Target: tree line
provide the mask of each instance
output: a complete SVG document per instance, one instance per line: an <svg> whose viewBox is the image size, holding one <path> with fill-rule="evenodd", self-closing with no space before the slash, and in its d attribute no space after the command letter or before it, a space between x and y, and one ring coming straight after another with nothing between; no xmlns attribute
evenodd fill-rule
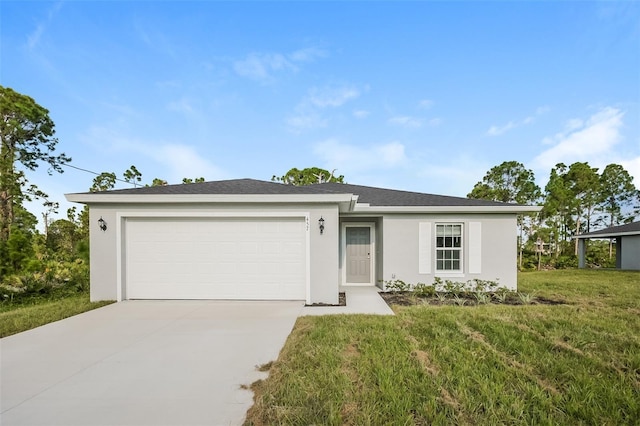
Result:
<svg viewBox="0 0 640 426"><path fill-rule="evenodd" d="M564 266L563 262L568 262L569 267L576 265L577 245L576 235L607 227L630 223L640 217L640 192L634 184L632 176L620 164L609 164L601 171L585 162L576 162L570 165L558 163L550 171L548 182L543 189L537 185L533 171L516 161L507 161L489 170L480 182L477 183L467 197L472 198L542 206L542 210L536 215L518 215L519 239L519 266L523 267L524 250L552 254L553 258L547 262L556 266ZM613 254L613 243L608 241L608 256L592 256L591 263L598 266L611 266Z"/></svg>

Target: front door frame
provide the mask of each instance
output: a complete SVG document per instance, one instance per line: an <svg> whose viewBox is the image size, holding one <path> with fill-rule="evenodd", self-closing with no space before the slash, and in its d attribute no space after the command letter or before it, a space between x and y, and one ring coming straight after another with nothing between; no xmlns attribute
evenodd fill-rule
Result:
<svg viewBox="0 0 640 426"><path fill-rule="evenodd" d="M341 252L342 268L341 277L342 285L347 286L375 286L376 282L375 277L376 277L375 260L376 256L375 233L375 222L343 222L341 226ZM346 244L346 230L348 227L361 228L369 228L370 232L370 279L370 283L351 283L347 282L347 266L346 259L347 255Z"/></svg>

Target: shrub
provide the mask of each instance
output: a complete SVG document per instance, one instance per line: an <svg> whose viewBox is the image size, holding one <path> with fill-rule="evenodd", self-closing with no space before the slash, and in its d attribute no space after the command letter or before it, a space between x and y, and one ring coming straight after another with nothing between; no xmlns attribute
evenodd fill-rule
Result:
<svg viewBox="0 0 640 426"><path fill-rule="evenodd" d="M474 293L475 299L476 297L477 304L486 304L490 302L491 298L489 294L485 292L481 291L477 291Z"/></svg>
<svg viewBox="0 0 640 426"><path fill-rule="evenodd" d="M528 293L518 293L518 296L522 304L531 304L534 302L535 298L536 297L532 294Z"/></svg>
<svg viewBox="0 0 640 426"><path fill-rule="evenodd" d="M383 281L385 291L396 292L405 292L410 290L410 285L399 279L395 279L393 280Z"/></svg>
<svg viewBox="0 0 640 426"><path fill-rule="evenodd" d="M23 272L19 274L14 274L4 277L0 283L0 294L3 300L11 300L37 296L47 296L54 293L62 295L74 294L87 291L89 287L89 269L87 264L82 260L78 259L73 262L68 262L46 261L38 271Z"/></svg>
<svg viewBox="0 0 640 426"><path fill-rule="evenodd" d="M577 268L578 264L578 261L577 256L573 255L562 255L557 258L553 264L556 268Z"/></svg>
<svg viewBox="0 0 640 426"><path fill-rule="evenodd" d="M436 291L434 287L430 285L427 285L423 283L418 283L413 287L413 291L417 296L425 298L429 297L433 297L436 293Z"/></svg>
<svg viewBox="0 0 640 426"><path fill-rule="evenodd" d="M454 303L460 306L463 306L466 302L467 300L463 298L456 294L455 294L453 298Z"/></svg>

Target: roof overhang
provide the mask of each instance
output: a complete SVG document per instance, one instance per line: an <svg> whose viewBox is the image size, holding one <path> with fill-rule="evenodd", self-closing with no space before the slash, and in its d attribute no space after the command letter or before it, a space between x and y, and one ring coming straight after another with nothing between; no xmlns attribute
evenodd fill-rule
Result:
<svg viewBox="0 0 640 426"><path fill-rule="evenodd" d="M307 194L157 194L103 193L77 193L65 194L67 201L93 205L126 204L199 204L203 203L220 204L264 204L268 203L311 204L338 204L340 212L370 214L401 213L504 213L520 214L537 212L541 210L542 206L503 205L491 206L372 206L366 203L358 203L358 195L346 193Z"/></svg>
<svg viewBox="0 0 640 426"><path fill-rule="evenodd" d="M542 206L503 205L497 206L371 206L368 204L356 204L355 208L350 212L357 213L494 213L510 213L519 214L540 212Z"/></svg>
<svg viewBox="0 0 640 426"><path fill-rule="evenodd" d="M127 204L199 204L203 203L220 204L264 204L268 203L285 204L338 204L340 211L348 211L355 202L353 194L146 194L142 195L136 194L116 194L89 192L73 194L64 194L67 201L92 205Z"/></svg>
<svg viewBox="0 0 640 426"><path fill-rule="evenodd" d="M610 233L592 234L587 234L575 236L574 238L579 239L588 239L609 238L625 236L640 236L640 232L636 231L629 231L627 232L614 232Z"/></svg>
<svg viewBox="0 0 640 426"><path fill-rule="evenodd" d="M316 204L321 203L340 204L349 209L353 202L353 194L146 194L88 193L73 193L64 195L68 201L92 205L115 204L159 204L163 203L180 204L207 203L311 203Z"/></svg>

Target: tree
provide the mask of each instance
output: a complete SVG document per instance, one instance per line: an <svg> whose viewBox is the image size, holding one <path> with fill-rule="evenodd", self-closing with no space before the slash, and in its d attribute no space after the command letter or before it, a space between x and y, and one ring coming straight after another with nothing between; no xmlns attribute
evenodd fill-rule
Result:
<svg viewBox="0 0 640 426"><path fill-rule="evenodd" d="M587 162L576 162L570 166L565 176L570 194L574 199L575 229L575 235L580 234L583 221L586 223L586 232L590 232L591 219L598 201L600 190L600 181L597 168L590 167ZM575 253L577 256L578 250L578 240L575 239Z"/></svg>
<svg viewBox="0 0 640 426"><path fill-rule="evenodd" d="M24 172L17 167L21 166L28 170L35 170L41 163L45 163L49 166L48 173L63 172L62 166L72 160L63 153L55 156L55 149L58 141L55 137L54 123L49 116L49 111L36 103L31 97L18 93L8 87L0 86L0 241L7 241L11 232L11 226L14 220L14 209L16 205L20 205L24 197L23 188L27 182Z"/></svg>
<svg viewBox="0 0 640 426"><path fill-rule="evenodd" d="M332 172L316 167L311 167L300 170L296 168L292 168L284 175L280 177L273 175L271 180L275 182L279 182L296 186L310 185L310 184L331 182L340 183L344 183L344 175L337 176L339 177L334 176L335 168Z"/></svg>
<svg viewBox="0 0 640 426"><path fill-rule="evenodd" d="M123 173L124 180L129 183L132 183L135 188L140 181L141 183L142 175L134 165L133 165Z"/></svg>
<svg viewBox="0 0 640 426"><path fill-rule="evenodd" d="M154 178L151 185L149 186L164 186L168 185L168 182L165 180L158 178Z"/></svg>
<svg viewBox="0 0 640 426"><path fill-rule="evenodd" d="M14 273L20 271L32 257L34 252L32 243L37 222L37 218L20 205L14 207L14 219L11 225L11 231L7 241L0 241L0 277L6 274Z"/></svg>
<svg viewBox="0 0 640 426"><path fill-rule="evenodd" d="M200 183L205 182L205 181L204 177L199 177L194 179L188 178L183 178L182 181L183 184Z"/></svg>
<svg viewBox="0 0 640 426"><path fill-rule="evenodd" d="M507 203L530 204L535 203L540 198L541 194L540 188L535 182L535 177L533 171L527 170L523 164L515 161L508 161L492 168L484 177L482 182L478 182L467 196L469 198L493 200Z"/></svg>
<svg viewBox="0 0 640 426"><path fill-rule="evenodd" d="M533 204L537 202L541 195L541 191L539 187L535 182L535 176L533 171L526 169L523 164L515 161L508 161L494 167L487 172L482 181L477 183L472 190L467 196L468 198L492 200L508 203L529 204ZM523 234L526 227L527 218L531 216L518 215L519 241L519 264L522 268L522 263L524 240Z"/></svg>
<svg viewBox="0 0 640 426"><path fill-rule="evenodd" d="M111 172L103 172L95 177L92 185L90 189L91 192L97 192L106 191L114 188L117 179L115 173Z"/></svg>
<svg viewBox="0 0 640 426"><path fill-rule="evenodd" d="M546 198L542 216L551 221L556 231L556 241L561 238L563 243L567 243L573 235L579 234L584 227L588 231L591 226L591 220L598 202L600 191L600 182L597 168L592 168L587 163L575 162L568 167L562 163L557 164L551 171L549 182L545 188ZM574 254L577 254L577 238L575 242ZM558 244L557 257L562 249Z"/></svg>
<svg viewBox="0 0 640 426"><path fill-rule="evenodd" d="M600 176L600 187L599 210L607 215L609 219L607 225L609 227L623 223L634 217L630 214L626 214L622 209L633 207L633 203L637 193L637 189L633 183L633 178L621 165L615 164L610 164L605 167Z"/></svg>
<svg viewBox="0 0 640 426"><path fill-rule="evenodd" d="M556 250L555 253L557 259L563 248L563 243L567 242L570 216L570 212L573 204L573 199L567 186L565 175L567 171L567 166L563 163L559 163L551 170L548 183L545 187L545 199L542 212L542 218L546 220L548 225L553 228L553 243Z"/></svg>
<svg viewBox="0 0 640 426"><path fill-rule="evenodd" d="M600 188L599 205L600 211L609 216L608 227L620 224L633 219L633 212L626 216L623 210L625 207L629 208L633 207L634 198L638 192L633 183L633 178L621 165L615 164L610 164L605 167L600 176ZM613 239L609 240L609 258L613 257Z"/></svg>

